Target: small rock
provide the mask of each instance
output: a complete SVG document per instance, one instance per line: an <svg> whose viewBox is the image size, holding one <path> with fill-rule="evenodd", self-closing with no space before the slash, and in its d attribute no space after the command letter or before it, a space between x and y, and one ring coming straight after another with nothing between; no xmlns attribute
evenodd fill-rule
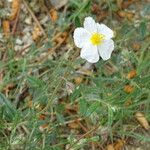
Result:
<svg viewBox="0 0 150 150"><path fill-rule="evenodd" d="M23 33L26 33L32 31L32 28L29 26L27 27L24 29L23 28Z"/></svg>
<svg viewBox="0 0 150 150"><path fill-rule="evenodd" d="M32 36L28 31L25 36L24 36L22 40L23 40L24 43L28 44L32 44L33 43Z"/></svg>
<svg viewBox="0 0 150 150"><path fill-rule="evenodd" d="M46 15L40 22L41 24L45 24L49 19L48 15L47 17Z"/></svg>
<svg viewBox="0 0 150 150"><path fill-rule="evenodd" d="M29 17L25 19L25 23L29 25L31 25L32 21L32 19L33 18Z"/></svg>
<svg viewBox="0 0 150 150"><path fill-rule="evenodd" d="M16 41L17 46L18 45L22 45L23 43L23 41L17 38Z"/></svg>
<svg viewBox="0 0 150 150"><path fill-rule="evenodd" d="M23 47L19 45L15 45L14 50L16 51L20 51L22 48Z"/></svg>

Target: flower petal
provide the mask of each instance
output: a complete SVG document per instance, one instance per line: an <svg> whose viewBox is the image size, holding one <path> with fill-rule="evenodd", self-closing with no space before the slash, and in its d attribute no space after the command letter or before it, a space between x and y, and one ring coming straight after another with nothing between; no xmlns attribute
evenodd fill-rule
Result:
<svg viewBox="0 0 150 150"><path fill-rule="evenodd" d="M111 54L114 49L114 41L112 39L104 41L101 45L98 46L98 49L99 53L103 60L108 60L111 56Z"/></svg>
<svg viewBox="0 0 150 150"><path fill-rule="evenodd" d="M99 60L99 56L97 48L97 46L93 46L92 44L88 43L88 44L84 46L81 50L81 52L80 57L87 60L87 61L91 63L95 63Z"/></svg>
<svg viewBox="0 0 150 150"><path fill-rule="evenodd" d="M80 48L81 48L86 44L90 37L90 35L84 28L80 27L81 28L76 28L74 32L73 38L74 38L75 45Z"/></svg>
<svg viewBox="0 0 150 150"><path fill-rule="evenodd" d="M113 29L112 31L109 27L105 26L107 25L97 23L97 28L98 32L104 35L105 37L105 39L111 39L114 35Z"/></svg>
<svg viewBox="0 0 150 150"><path fill-rule="evenodd" d="M92 33L95 32L97 32L97 29L96 24L93 18L91 17L86 17L84 21L84 28L88 31Z"/></svg>

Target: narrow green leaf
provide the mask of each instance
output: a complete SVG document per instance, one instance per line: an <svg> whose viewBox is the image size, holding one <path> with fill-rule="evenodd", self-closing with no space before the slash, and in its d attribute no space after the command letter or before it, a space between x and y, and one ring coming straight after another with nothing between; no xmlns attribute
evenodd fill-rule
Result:
<svg viewBox="0 0 150 150"><path fill-rule="evenodd" d="M87 103L85 99L81 99L79 102L79 111L81 115L86 115L87 109L88 108Z"/></svg>
<svg viewBox="0 0 150 150"><path fill-rule="evenodd" d="M97 112L95 111L100 107L99 102L96 102L94 103L87 109L86 116L90 116L93 112Z"/></svg>
<svg viewBox="0 0 150 150"><path fill-rule="evenodd" d="M81 22L79 17L77 15L74 20L75 24L75 26L80 27L81 26Z"/></svg>
<svg viewBox="0 0 150 150"><path fill-rule="evenodd" d="M113 111L111 107L108 107L108 126L111 126L113 122Z"/></svg>
<svg viewBox="0 0 150 150"><path fill-rule="evenodd" d="M17 112L17 110L15 108L7 98L1 93L0 94L0 105L2 109L1 110L2 112L1 113L3 116L4 117L7 119L12 120L16 114Z"/></svg>
<svg viewBox="0 0 150 150"><path fill-rule="evenodd" d="M141 22L139 28L140 36L142 39L146 36L147 28L146 23L145 22Z"/></svg>
<svg viewBox="0 0 150 150"><path fill-rule="evenodd" d="M41 80L33 76L28 76L27 79L29 83L32 87L37 87L35 88L42 87L44 84L45 83Z"/></svg>

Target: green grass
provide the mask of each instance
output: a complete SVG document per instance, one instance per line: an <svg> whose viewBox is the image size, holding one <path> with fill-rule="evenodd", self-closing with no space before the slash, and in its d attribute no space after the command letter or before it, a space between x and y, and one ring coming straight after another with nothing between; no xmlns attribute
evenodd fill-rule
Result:
<svg viewBox="0 0 150 150"><path fill-rule="evenodd" d="M84 82L78 85L74 81L77 76L81 76L77 72L83 65L86 62L79 57L79 50L73 45L72 33L70 33L67 43L71 48L60 56L52 60L48 58L40 62L38 61L41 53L54 46L52 39L55 33L53 29L64 30L71 24L73 28L82 25L84 16L89 16L97 17L91 11L91 7L95 1L88 1L82 2L74 0L70 0L68 4L68 9L66 14L60 13L64 18L65 22L61 21L62 17L53 25L50 24L47 33L50 36L48 41L38 45L34 44L29 48L29 52L15 60L17 54L14 50L14 38L7 39L4 46L7 51L7 62L0 61L0 67L4 72L3 81L0 86L0 150L43 150L62 150L66 147L77 149L91 149L91 143L99 143L104 147L109 143L114 142L118 139L125 139L128 143L128 138L131 138L148 142L150 141L142 132L139 132L141 128L133 115L139 111L144 113L148 121L150 121L150 89L150 44L148 28L150 24L148 19L143 17L139 22L139 26L135 27L134 22L123 19L120 23L113 14L117 13L112 8L117 7L116 3L109 1L101 6L109 11L110 15L105 19L106 24L113 28L117 33L114 39L115 43L115 49L110 60L106 61L101 60L97 63L93 65L94 68L89 75L83 75ZM68 125L68 123L81 118L80 122L87 129L86 133L80 126L76 129L71 129ZM137 75L132 79L127 79L127 74L134 69L137 71ZM124 88L128 84L134 86L134 91L130 93L125 93ZM136 52L131 45L136 42L142 46ZM6 94L4 90L9 83L15 86ZM72 82L74 86L71 94L68 94L68 87ZM48 126L45 130L41 131L39 127L46 124ZM41 114L45 114L45 119L40 121L39 117ZM63 44L58 50L59 51L66 48ZM68 114L66 106L69 106L70 109ZM130 100L130 105L126 106L126 103ZM29 102L32 102L32 106L29 108ZM89 132L89 136L83 136L83 135ZM103 135L104 130L107 136ZM115 21L118 21L117 26ZM76 140L82 138L78 141Z"/></svg>

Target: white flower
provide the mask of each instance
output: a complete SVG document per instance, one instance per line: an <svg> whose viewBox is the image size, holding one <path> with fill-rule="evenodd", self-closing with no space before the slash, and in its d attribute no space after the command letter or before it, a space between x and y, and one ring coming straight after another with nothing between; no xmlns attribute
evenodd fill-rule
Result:
<svg viewBox="0 0 150 150"><path fill-rule="evenodd" d="M111 56L111 54L114 49L114 43L112 39L111 39L113 36L113 31L109 28L106 25L97 23L90 17L86 17L84 21L84 28L80 27L75 29L73 37L74 37L74 41L76 46L79 48L81 48L81 52L80 54L81 58L85 59L89 62L91 63L95 63L99 60L99 56L104 60L108 60Z"/></svg>

